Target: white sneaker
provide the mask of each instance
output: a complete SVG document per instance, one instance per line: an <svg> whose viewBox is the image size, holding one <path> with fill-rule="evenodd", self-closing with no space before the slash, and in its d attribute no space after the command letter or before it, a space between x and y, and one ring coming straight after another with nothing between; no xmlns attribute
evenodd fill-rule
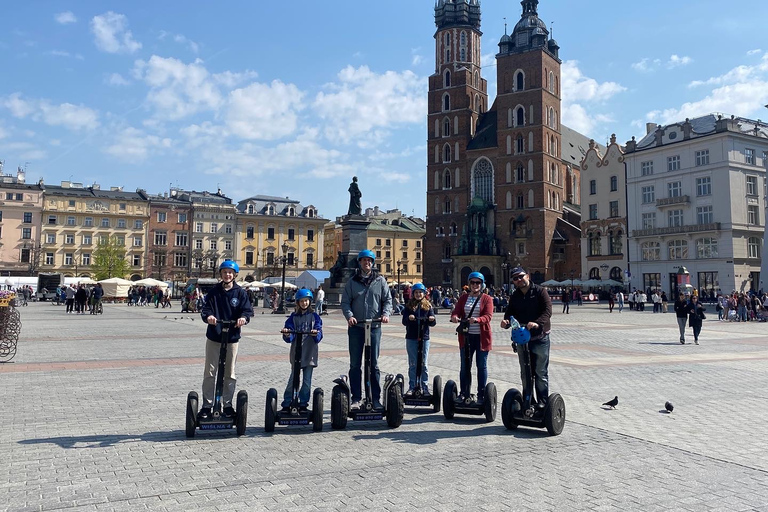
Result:
<svg viewBox="0 0 768 512"><path fill-rule="evenodd" d="M360 409L361 402L359 400L357 401L353 401L350 406L351 411L352 410L355 410Z"/></svg>

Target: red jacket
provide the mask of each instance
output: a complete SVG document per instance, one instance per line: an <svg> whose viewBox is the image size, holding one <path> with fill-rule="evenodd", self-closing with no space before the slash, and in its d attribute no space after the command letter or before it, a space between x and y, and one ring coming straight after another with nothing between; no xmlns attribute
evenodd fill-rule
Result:
<svg viewBox="0 0 768 512"><path fill-rule="evenodd" d="M481 350L486 351L492 351L492 345L491 324L493 312L493 299L488 295L484 293L480 296L479 315L476 319L480 327ZM469 294L462 294L451 313L451 318L455 317L460 320L464 317L465 313L464 308ZM458 333L459 346L463 349L464 343L464 334Z"/></svg>

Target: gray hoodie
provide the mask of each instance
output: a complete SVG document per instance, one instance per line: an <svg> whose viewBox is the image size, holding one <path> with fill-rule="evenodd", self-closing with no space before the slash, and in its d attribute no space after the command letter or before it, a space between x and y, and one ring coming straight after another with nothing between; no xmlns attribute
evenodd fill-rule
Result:
<svg viewBox="0 0 768 512"><path fill-rule="evenodd" d="M344 315L347 320L353 317L360 323L368 319L378 318L382 316L390 317L392 309L392 298L385 279L373 269L368 277L364 279L359 269L357 273L346 283L341 301L341 308Z"/></svg>

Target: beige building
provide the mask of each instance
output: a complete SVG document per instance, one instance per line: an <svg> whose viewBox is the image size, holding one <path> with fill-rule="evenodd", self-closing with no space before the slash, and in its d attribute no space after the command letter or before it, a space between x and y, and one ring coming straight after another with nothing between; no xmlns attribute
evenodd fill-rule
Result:
<svg viewBox="0 0 768 512"><path fill-rule="evenodd" d="M41 257L39 272L60 272L67 276L91 277L93 273L91 267L94 252L99 242L113 237L126 248L129 271L125 278L140 279L146 276L146 262L145 253L147 224L149 217L149 201L143 192L124 192L121 187L113 187L109 190L102 190L98 184L86 187L79 183L63 181L60 186L44 185L41 236Z"/></svg>
<svg viewBox="0 0 768 512"><path fill-rule="evenodd" d="M324 269L330 269L335 263L342 248L342 236L341 225L334 221L330 221L323 226L324 237L323 252Z"/></svg>
<svg viewBox="0 0 768 512"><path fill-rule="evenodd" d="M238 239L237 258L242 275L251 274L258 280L282 274L282 257L286 257L286 276L297 276L306 270L323 269L324 227L328 220L320 217L316 207L312 205L304 206L294 199L259 195L240 201L237 206L237 225Z"/></svg>
<svg viewBox="0 0 768 512"><path fill-rule="evenodd" d="M0 275L11 276L32 275L37 271L40 261L40 230L43 195L43 190L41 184L26 184L23 170L19 169L16 176L2 174L2 164L0 164Z"/></svg>

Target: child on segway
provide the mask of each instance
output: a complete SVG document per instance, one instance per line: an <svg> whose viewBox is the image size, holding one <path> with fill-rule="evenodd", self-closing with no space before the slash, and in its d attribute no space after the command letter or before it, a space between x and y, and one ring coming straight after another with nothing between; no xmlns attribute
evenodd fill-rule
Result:
<svg viewBox="0 0 768 512"><path fill-rule="evenodd" d="M426 297L426 287L421 283L415 283L411 289L412 296L406 305L402 315L402 322L406 329L406 346L408 357L409 371L408 375L409 379L408 391L406 393L407 397L411 397L418 386L425 398L430 396L429 387L429 380L427 360L429 348L429 327L434 327L436 323L435 312L430 301ZM421 375L417 375L417 366L420 333L423 343ZM424 329L419 333L419 328Z"/></svg>
<svg viewBox="0 0 768 512"><path fill-rule="evenodd" d="M296 302L295 310L286 320L282 331L284 342L291 343L290 356L290 361L293 362L295 358L296 342L296 332L310 332L309 336L304 336L301 346L301 371L303 375L303 381L299 393L299 410L307 410L311 391L311 382L313 370L317 365L318 353L318 345L322 339L322 321L319 315L311 311L311 302L313 295L310 290L302 289L295 294ZM293 387L294 375L292 367L281 406L284 412L289 412L293 396Z"/></svg>
<svg viewBox="0 0 768 512"><path fill-rule="evenodd" d="M234 281L240 269L236 261L224 260L219 267L221 281L215 285L207 295L201 310L201 317L208 325L206 335L206 356L203 385L202 384L203 401L199 416L200 420L210 420L214 403L214 388L220 350L223 339L221 322L231 321L235 323L229 330L223 383L224 387L222 397L224 418L231 418L235 416L235 411L232 405L236 381L235 366L242 326L248 323L253 315L253 310L245 290Z"/></svg>

